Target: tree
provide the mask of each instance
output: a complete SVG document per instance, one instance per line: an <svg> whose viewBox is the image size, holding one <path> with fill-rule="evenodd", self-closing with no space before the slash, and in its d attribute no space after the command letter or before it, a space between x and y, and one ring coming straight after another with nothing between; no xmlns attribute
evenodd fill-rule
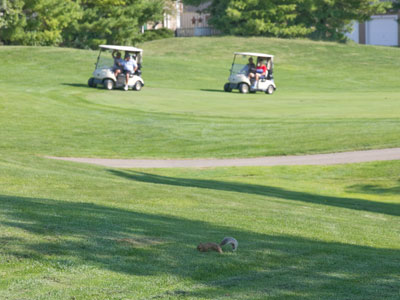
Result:
<svg viewBox="0 0 400 300"><path fill-rule="evenodd" d="M172 0L14 0L7 2L7 9L0 21L0 37L7 44L36 45L61 45L85 48L90 47L97 47L100 43L123 44L134 44L141 39L141 26L148 22L162 19L164 10L168 10L167 4Z"/></svg>
<svg viewBox="0 0 400 300"><path fill-rule="evenodd" d="M392 4L376 0L260 0L213 0L208 10L211 14L209 23L224 33L240 35L252 35L286 37L307 36L321 39L344 40L346 32L350 31L352 21L358 21L363 22L369 19L373 14L384 13ZM196 5L206 2L208 0L184 0L184 3Z"/></svg>
<svg viewBox="0 0 400 300"><path fill-rule="evenodd" d="M297 9L299 13L297 18L297 22L300 22L310 27L314 27L315 29L311 36L318 39L322 39L341 40L345 39L345 33L351 31L351 25L353 21L365 22L374 14L384 13L391 7L391 3L387 2L381 2L378 0L302 0Z"/></svg>
<svg viewBox="0 0 400 300"><path fill-rule="evenodd" d="M58 45L62 40L61 32L74 19L79 18L80 10L78 3L71 0L15 0L13 1L7 1L6 9L3 16L3 23L0 29L0 38L7 44L32 45Z"/></svg>
<svg viewBox="0 0 400 300"><path fill-rule="evenodd" d="M93 48L103 43L133 45L140 40L140 32L141 26L150 21L162 19L165 0L81 0L81 6L83 13L82 18L71 23L65 31L64 36L64 44L71 46L83 48L88 47Z"/></svg>
<svg viewBox="0 0 400 300"><path fill-rule="evenodd" d="M5 13L7 8L7 4L6 4L5 0L0 0L0 31L1 29L1 28L5 26L6 23L4 17L3 19L4 13ZM0 41L1 43L1 39Z"/></svg>
<svg viewBox="0 0 400 300"><path fill-rule="evenodd" d="M209 23L226 34L245 35L255 35L285 37L293 37L304 36L312 32L312 28L308 28L300 22L296 22L298 13L296 10L297 4L300 0L222 0L218 1L214 0L207 10L211 13L211 17ZM189 0L185 3L198 4L202 1L196 0Z"/></svg>

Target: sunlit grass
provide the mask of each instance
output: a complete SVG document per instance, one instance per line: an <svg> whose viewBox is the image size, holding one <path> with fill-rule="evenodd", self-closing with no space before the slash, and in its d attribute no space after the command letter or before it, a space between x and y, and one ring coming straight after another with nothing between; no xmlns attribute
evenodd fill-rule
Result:
<svg viewBox="0 0 400 300"><path fill-rule="evenodd" d="M94 67L97 52L71 49L23 47L0 47L0 249L0 299L339 299L398 299L400 288L400 181L400 165L398 161L332 166L311 166L191 169L119 170L45 159L46 154L59 156L188 158L195 157L244 157L398 147L400 122L399 49L292 40L223 37L215 38L171 39L144 44L144 77L146 85L140 93L87 88L86 83ZM222 88L228 75L233 52L242 49L276 54L275 75L278 90L273 96L223 93ZM235 253L198 253L195 246L201 242L219 242L226 235L239 239L239 250Z"/></svg>

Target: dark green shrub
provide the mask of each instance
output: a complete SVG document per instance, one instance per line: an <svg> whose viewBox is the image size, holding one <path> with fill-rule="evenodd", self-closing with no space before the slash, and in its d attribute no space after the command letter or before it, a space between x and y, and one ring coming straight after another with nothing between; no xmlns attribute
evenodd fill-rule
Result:
<svg viewBox="0 0 400 300"><path fill-rule="evenodd" d="M151 30L146 30L143 34L141 38L142 43L143 42L146 41L157 40L166 38L170 38L175 36L175 32L173 30L165 28L161 28L163 29Z"/></svg>

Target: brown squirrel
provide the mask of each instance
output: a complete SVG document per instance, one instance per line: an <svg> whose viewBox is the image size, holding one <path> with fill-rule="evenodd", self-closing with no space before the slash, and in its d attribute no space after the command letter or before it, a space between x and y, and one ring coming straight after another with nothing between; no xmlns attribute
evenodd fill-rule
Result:
<svg viewBox="0 0 400 300"><path fill-rule="evenodd" d="M238 244L237 240L231 237L225 237L220 244L210 242L208 243L201 243L197 246L197 250L201 252L206 252L211 250L214 251L221 253L223 253L222 249L221 247L225 245L230 244L232 245L232 250L235 251L237 250Z"/></svg>

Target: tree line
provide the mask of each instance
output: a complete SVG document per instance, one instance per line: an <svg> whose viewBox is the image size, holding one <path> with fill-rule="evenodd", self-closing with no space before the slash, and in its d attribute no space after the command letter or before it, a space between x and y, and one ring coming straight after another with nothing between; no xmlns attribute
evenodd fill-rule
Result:
<svg viewBox="0 0 400 300"><path fill-rule="evenodd" d="M211 13L209 24L227 34L247 36L265 36L290 38L295 37L309 37L317 39L342 41L346 39L345 34L351 30L353 21L365 22L373 15L386 13L391 9L400 8L400 0L389 1L369 0L215 0L211 1L205 0L186 0L186 3L196 5L206 2L212 2L207 11Z"/></svg>
<svg viewBox="0 0 400 300"><path fill-rule="evenodd" d="M169 7L172 1L166 0L9 0L3 1L3 15L0 19L0 39L4 44L33 45L43 46L58 45L82 48L93 48L100 44L104 43L132 45L146 38L146 35L141 35L141 27L148 22L163 20L163 14Z"/></svg>
<svg viewBox="0 0 400 300"><path fill-rule="evenodd" d="M58 45L82 48L93 48L102 43L133 45L141 41L158 37L155 33L141 34L141 27L148 22L157 22L163 19L163 14L172 8L175 1L169 0L0 0L3 7L0 18L0 41L6 44L31 45ZM400 0L390 1L368 0L211 0L183 0L185 4L197 5L206 2L211 2L207 10L211 15L208 23L225 34L245 36L263 36L291 38L296 37L309 37L319 39L340 41L345 39L345 33L350 30L352 21L364 22L368 20L371 15L384 13L391 9L400 8ZM165 31L160 31L160 36L169 36L173 33Z"/></svg>

